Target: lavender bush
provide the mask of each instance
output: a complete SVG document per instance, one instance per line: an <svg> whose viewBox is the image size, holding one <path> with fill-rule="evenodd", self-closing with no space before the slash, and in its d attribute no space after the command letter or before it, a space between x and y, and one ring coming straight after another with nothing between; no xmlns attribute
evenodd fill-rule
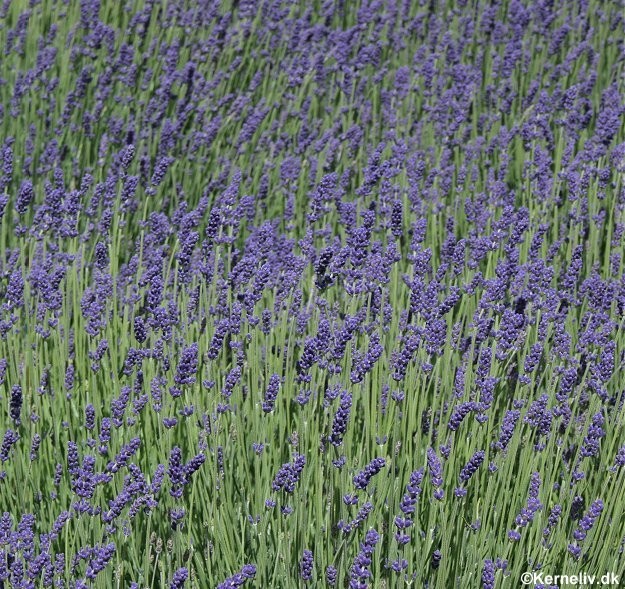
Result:
<svg viewBox="0 0 625 589"><path fill-rule="evenodd" d="M625 43L625 16L620 1L311 1L5 0L0 7L0 567L0 588L417 587L518 588L526 571L625 575L625 408Z"/></svg>

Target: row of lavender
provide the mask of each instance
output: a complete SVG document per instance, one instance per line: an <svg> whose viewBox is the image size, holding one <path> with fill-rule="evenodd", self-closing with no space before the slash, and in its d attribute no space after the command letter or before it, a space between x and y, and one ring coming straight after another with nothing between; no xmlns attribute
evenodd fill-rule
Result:
<svg viewBox="0 0 625 589"><path fill-rule="evenodd" d="M519 587L524 572L624 574L625 514L620 496L625 479L624 391L625 75L624 14L618 2L372 2L196 1L6 1L0 9L0 349L0 587L332 587Z"/></svg>

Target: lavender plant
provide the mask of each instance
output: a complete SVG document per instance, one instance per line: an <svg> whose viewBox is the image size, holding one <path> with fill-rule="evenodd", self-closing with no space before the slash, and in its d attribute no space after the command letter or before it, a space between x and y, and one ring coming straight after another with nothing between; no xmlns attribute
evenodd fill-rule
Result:
<svg viewBox="0 0 625 589"><path fill-rule="evenodd" d="M625 19L620 2L394 2L350 2L90 0L72 1L13 0L0 5L0 555L0 587L436 587L519 587L523 572L625 574L625 512L621 499L625 473L625 273Z"/></svg>

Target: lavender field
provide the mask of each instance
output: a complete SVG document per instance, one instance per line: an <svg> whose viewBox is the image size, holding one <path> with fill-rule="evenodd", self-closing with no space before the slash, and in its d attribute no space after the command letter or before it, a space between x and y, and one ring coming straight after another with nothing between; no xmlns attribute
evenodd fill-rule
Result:
<svg viewBox="0 0 625 589"><path fill-rule="evenodd" d="M543 582L541 575L625 575L625 5L619 0L479 0L3 0L0 17L0 588L204 589L255 588L443 589L589 587L590 583Z"/></svg>

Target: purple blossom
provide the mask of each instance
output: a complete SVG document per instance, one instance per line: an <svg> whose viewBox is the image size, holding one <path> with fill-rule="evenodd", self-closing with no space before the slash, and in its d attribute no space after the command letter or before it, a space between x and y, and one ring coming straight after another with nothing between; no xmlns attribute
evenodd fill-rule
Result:
<svg viewBox="0 0 625 589"><path fill-rule="evenodd" d="M130 458L137 452L141 444L140 438L136 437L131 440L128 444L124 445L112 461L107 464L106 469L107 472L115 473L125 466Z"/></svg>
<svg viewBox="0 0 625 589"><path fill-rule="evenodd" d="M458 429L463 420L469 413L478 409L478 405L473 402L465 402L467 403L462 403L455 408L449 420L448 424L448 428L453 431L459 430Z"/></svg>
<svg viewBox="0 0 625 589"><path fill-rule="evenodd" d="M20 421L20 415L23 401L22 390L21 386L17 384L14 384L11 390L10 397L10 416L14 423L19 425Z"/></svg>
<svg viewBox="0 0 625 589"><path fill-rule="evenodd" d="M30 204L34 198L34 188L32 182L26 178L21 184L18 193L15 207L17 211L20 215L24 215L27 211Z"/></svg>
<svg viewBox="0 0 625 589"><path fill-rule="evenodd" d="M191 477L201 466L205 462L205 458L204 454L199 454L190 460L187 464L183 464L182 459L182 450L178 447L174 447L171 452L167 472L171 484L170 489L170 495L175 498L181 498L183 494L184 488L190 481Z"/></svg>
<svg viewBox="0 0 625 589"><path fill-rule="evenodd" d="M579 521L577 529L573 531L573 536L577 543L569 543L568 550L575 559L579 559L582 553L582 549L579 545L586 537L588 532L592 529L596 521L600 516L604 508L603 502L598 499L592 503L587 513Z"/></svg>
<svg viewBox="0 0 625 589"><path fill-rule="evenodd" d="M100 546L94 546L93 548L92 555L87 564L86 573L86 578L92 580L96 578L97 574L105 568L115 553L116 549L114 542L109 544Z"/></svg>
<svg viewBox="0 0 625 589"><path fill-rule="evenodd" d="M360 545L360 549L350 569L349 585L350 589L363 589L368 587L368 580L372 575L370 569L375 548L381 537L375 529L370 529L367 533L364 540Z"/></svg>
<svg viewBox="0 0 625 589"><path fill-rule="evenodd" d="M614 461L614 466L610 469L615 472L617 468L625 467L625 444L618 449Z"/></svg>
<svg viewBox="0 0 625 589"><path fill-rule="evenodd" d="M354 519L349 522L347 522L340 520L337 525L338 529L345 534L349 534L354 530L361 527L373 510L373 504L367 501L358 511ZM356 500L351 502L353 504L357 504L357 497L353 496Z"/></svg>
<svg viewBox="0 0 625 589"><path fill-rule="evenodd" d="M41 441L41 437L39 434L35 433L33 436L31 444L30 457L31 462L35 460L37 457L39 448Z"/></svg>
<svg viewBox="0 0 625 589"><path fill-rule="evenodd" d="M184 349L177 367L176 374L174 378L174 382L179 385L187 385L195 383L196 379L196 374L198 367L198 343L194 343Z"/></svg>
<svg viewBox="0 0 625 589"><path fill-rule="evenodd" d="M292 494L301 476L301 474L306 463L306 459L304 455L295 454L293 462L283 464L276 475L272 483L272 488L274 491L278 491L282 489L287 493Z"/></svg>
<svg viewBox="0 0 625 589"><path fill-rule="evenodd" d="M383 458L376 458L366 465L364 469L358 473L353 478L353 482L355 487L362 490L366 489L372 478L386 466L386 460Z"/></svg>
<svg viewBox="0 0 625 589"><path fill-rule="evenodd" d="M424 469L421 468L411 473L409 482L406 486L406 490L400 502L400 510L406 515L411 516L415 511L415 505L422 491L421 487L424 475Z"/></svg>
<svg viewBox="0 0 625 589"><path fill-rule="evenodd" d="M4 435L1 447L0 448L0 460L2 463L6 462L9 458L9 454L11 449L19 440L19 435L14 431L10 429L7 429Z"/></svg>
<svg viewBox="0 0 625 589"><path fill-rule="evenodd" d="M352 396L346 391L342 391L340 399L340 404L335 414L332 426L332 430L329 439L330 443L335 446L340 446L347 429L352 403Z"/></svg>
<svg viewBox="0 0 625 589"><path fill-rule="evenodd" d="M178 419L174 417L169 418L165 416L162 420L163 424L166 429L171 429L177 425L178 421Z"/></svg>
<svg viewBox="0 0 625 589"><path fill-rule="evenodd" d="M272 374L269 381L269 384L267 388L262 406L264 412L269 413L274 410L275 406L275 402L277 398L280 386L281 380L279 374Z"/></svg>
<svg viewBox="0 0 625 589"><path fill-rule="evenodd" d="M543 535L546 539L550 535L553 529L557 524L562 514L562 509L561 505L557 504L551 509L548 519L547 526L543 530Z"/></svg>
<svg viewBox="0 0 625 589"><path fill-rule="evenodd" d="M335 587L336 585L338 573L337 568L332 565L328 565L326 572L326 580L327 584L331 587Z"/></svg>
<svg viewBox="0 0 625 589"><path fill-rule="evenodd" d="M396 354L393 363L394 370L392 374L393 379L399 382L405 378L408 366L419 346L422 339L417 335L411 335L406 338L404 347L400 353Z"/></svg>
<svg viewBox="0 0 625 589"><path fill-rule="evenodd" d="M496 442L493 443L493 447L500 451L505 450L514 433L514 430L517 422L520 417L520 411L516 410L510 410L505 413L501 428L499 438Z"/></svg>
<svg viewBox="0 0 625 589"><path fill-rule="evenodd" d="M507 534L507 535L510 541L517 542L521 539L521 536L519 532L515 530L509 530Z"/></svg>
<svg viewBox="0 0 625 589"><path fill-rule="evenodd" d="M583 443L580 449L580 456L583 458L597 456L599 452L600 439L606 435L603 428L604 422L604 417L600 411L593 416L586 435L583 441Z"/></svg>
<svg viewBox="0 0 625 589"><path fill-rule="evenodd" d="M473 475L481 465L485 458L485 451L476 451L462 469L459 475L459 479L461 483L466 483Z"/></svg>
<svg viewBox="0 0 625 589"><path fill-rule="evenodd" d="M85 426L87 430L92 431L95 427L95 408L90 402L85 408Z"/></svg>
<svg viewBox="0 0 625 589"><path fill-rule="evenodd" d="M443 484L442 471L442 465L433 448L429 447L427 453L427 462L430 478L432 485L435 489L435 499L442 500L444 496L444 492L441 488Z"/></svg>
<svg viewBox="0 0 625 589"><path fill-rule="evenodd" d="M170 589L183 589L185 583L189 576L189 572L187 568L183 567L177 569L174 574L170 585Z"/></svg>
<svg viewBox="0 0 625 589"><path fill-rule="evenodd" d="M300 575L303 581L311 581L313 577L313 553L309 550L304 550L302 558L300 562Z"/></svg>
<svg viewBox="0 0 625 589"><path fill-rule="evenodd" d="M236 589L244 585L249 580L253 579L256 574L256 565L248 564L242 567L241 571L235 574L217 585L217 589Z"/></svg>
<svg viewBox="0 0 625 589"><path fill-rule="evenodd" d="M367 351L360 361L354 367L350 375L350 379L352 383L361 383L365 376L382 355L384 349L380 343L378 334L374 333L371 338L369 349Z"/></svg>
<svg viewBox="0 0 625 589"><path fill-rule="evenodd" d="M439 568L441 560L442 560L442 552L438 549L433 551L430 561L430 564L431 568L435 570Z"/></svg>
<svg viewBox="0 0 625 589"><path fill-rule="evenodd" d="M492 560L488 559L484 561L482 572L482 585L483 589L494 589L495 585L495 565Z"/></svg>
<svg viewBox="0 0 625 589"><path fill-rule="evenodd" d="M539 499L539 490L541 482L540 475L537 471L532 474L529 489L528 496L526 504L515 518L515 523L517 527L526 527L534 518L536 513L543 508L543 506ZM520 538L520 534L516 531L511 530L508 534L512 533Z"/></svg>
<svg viewBox="0 0 625 589"><path fill-rule="evenodd" d="M573 532L573 536L577 541L581 541L586 538L587 533L593 526L596 520L602 512L604 507L602 500L597 500L592 503L588 511L580 520L578 524L578 528Z"/></svg>

